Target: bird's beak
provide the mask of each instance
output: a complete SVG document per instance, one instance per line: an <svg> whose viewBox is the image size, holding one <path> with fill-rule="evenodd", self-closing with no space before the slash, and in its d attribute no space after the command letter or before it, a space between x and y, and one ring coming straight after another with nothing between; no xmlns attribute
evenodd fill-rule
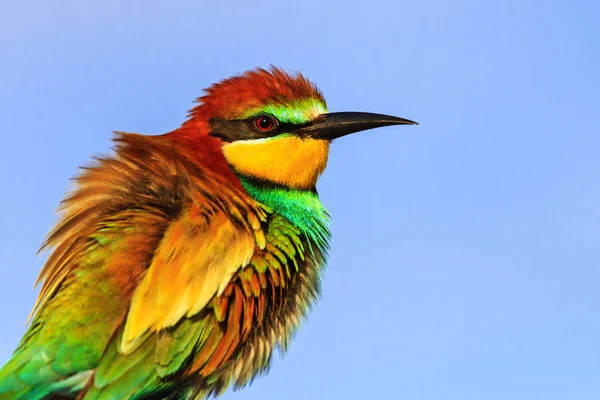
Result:
<svg viewBox="0 0 600 400"><path fill-rule="evenodd" d="M380 114L359 112L338 112L332 113L322 114L315 118L311 124L300 129L297 134L316 139L332 140L353 133L374 128L392 125L418 125L418 123L413 121L398 117Z"/></svg>

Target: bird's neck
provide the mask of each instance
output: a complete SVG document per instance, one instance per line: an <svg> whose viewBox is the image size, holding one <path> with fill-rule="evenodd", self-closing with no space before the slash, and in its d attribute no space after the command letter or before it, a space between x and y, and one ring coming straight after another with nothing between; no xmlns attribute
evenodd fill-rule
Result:
<svg viewBox="0 0 600 400"><path fill-rule="evenodd" d="M317 194L314 190L305 190L288 188L283 186L276 186L242 176L238 176L243 186L252 198L268 207L274 212L286 218L304 234L309 239L319 247L327 247L330 234L328 229L329 221L329 215L320 200Z"/></svg>

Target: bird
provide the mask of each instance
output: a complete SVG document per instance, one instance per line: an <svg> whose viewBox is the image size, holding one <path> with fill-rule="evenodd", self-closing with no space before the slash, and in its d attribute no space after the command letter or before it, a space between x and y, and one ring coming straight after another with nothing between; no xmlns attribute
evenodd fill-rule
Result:
<svg viewBox="0 0 600 400"><path fill-rule="evenodd" d="M296 332L319 297L330 242L330 218L317 193L315 184L326 167L331 141L353 133L383 126L418 124L410 120L387 115L361 112L329 112L322 92L302 74L274 67L253 69L218 82L205 90L179 128L161 135L115 132L111 154L96 157L74 177L75 188L61 201L59 221L46 237L41 249L50 252L35 284L42 285L25 333L10 359L0 370L0 400L78 399L83 400L134 399L200 400L249 385L257 376L267 373L274 351L285 352Z"/></svg>

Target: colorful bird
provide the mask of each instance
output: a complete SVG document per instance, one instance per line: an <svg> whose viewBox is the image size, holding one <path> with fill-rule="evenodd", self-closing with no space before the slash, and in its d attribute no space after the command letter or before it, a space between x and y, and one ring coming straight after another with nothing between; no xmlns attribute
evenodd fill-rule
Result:
<svg viewBox="0 0 600 400"><path fill-rule="evenodd" d="M37 279L42 285L29 328L8 363L0 371L0 399L103 399L201 399L222 393L227 387L241 388L267 370L275 347L283 351L318 296L329 243L328 217L314 186L326 166L330 142L346 134L388 125L416 124L406 119L377 114L349 112L328 113L325 100L318 88L300 74L290 75L278 68L253 70L211 86L180 127L161 136L116 133L114 155L98 158L76 178L77 188L63 199L61 219L46 239L42 249L53 249Z"/></svg>

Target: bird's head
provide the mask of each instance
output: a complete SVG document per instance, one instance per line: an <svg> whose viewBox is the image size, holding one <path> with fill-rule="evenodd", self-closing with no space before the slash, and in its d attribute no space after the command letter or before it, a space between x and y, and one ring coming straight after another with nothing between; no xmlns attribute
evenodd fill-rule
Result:
<svg viewBox="0 0 600 400"><path fill-rule="evenodd" d="M317 87L300 74L290 75L275 66L269 70L257 69L225 80L210 87L190 114L190 119L174 132L190 146L194 146L194 140L216 140L228 165L239 176L297 189L314 189L318 178L326 166L330 141L358 131L389 125L416 124L410 120L379 114L351 112L328 113L325 99Z"/></svg>

